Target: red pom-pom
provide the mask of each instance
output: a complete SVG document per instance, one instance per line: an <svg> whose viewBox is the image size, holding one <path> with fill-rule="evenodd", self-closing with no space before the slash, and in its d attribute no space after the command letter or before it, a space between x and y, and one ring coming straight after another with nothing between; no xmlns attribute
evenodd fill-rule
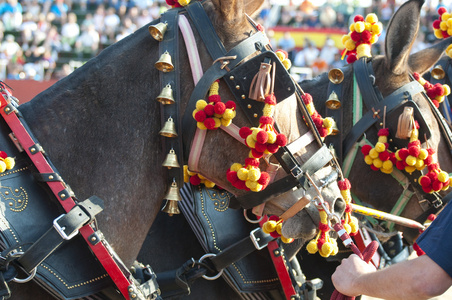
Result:
<svg viewBox="0 0 452 300"><path fill-rule="evenodd" d="M312 96L308 93L304 93L306 94L302 95L302 98L304 102L306 105L310 104L313 100Z"/></svg>
<svg viewBox="0 0 452 300"><path fill-rule="evenodd" d="M221 98L220 95L216 94L212 94L214 95L210 95L208 98L209 102L211 102L216 103L221 102Z"/></svg>
<svg viewBox="0 0 452 300"><path fill-rule="evenodd" d="M408 149L404 148L400 149L398 152L398 156L402 159L400 160L405 160L409 154L409 153Z"/></svg>
<svg viewBox="0 0 452 300"><path fill-rule="evenodd" d="M343 212L347 213L351 213L352 211L352 206L351 204L347 204L345 208L345 211ZM343 224L345 224L345 220L342 220Z"/></svg>
<svg viewBox="0 0 452 300"><path fill-rule="evenodd" d="M270 175L266 172L261 172L261 175L257 182L263 186L264 189L269 183L270 181Z"/></svg>
<svg viewBox="0 0 452 300"><path fill-rule="evenodd" d="M341 180L337 182L338 186L340 190L347 190L351 189L351 185L350 181L346 178L343 180Z"/></svg>
<svg viewBox="0 0 452 300"><path fill-rule="evenodd" d="M253 157L257 159L262 158L264 153L255 149L251 149L251 153ZM265 149L264 150L265 152Z"/></svg>
<svg viewBox="0 0 452 300"><path fill-rule="evenodd" d="M206 120L204 122L205 127L210 130L216 129L215 128L215 122L213 118L206 118Z"/></svg>
<svg viewBox="0 0 452 300"><path fill-rule="evenodd" d="M265 103L271 105L276 105L277 101L276 103L276 98L274 94L269 94L271 95L267 95L265 98Z"/></svg>
<svg viewBox="0 0 452 300"><path fill-rule="evenodd" d="M444 88L442 84L438 83L437 82L434 86L434 88L436 92L437 95L442 96L444 93Z"/></svg>
<svg viewBox="0 0 452 300"><path fill-rule="evenodd" d="M430 187L422 187L422 189L425 193L429 193L433 192L433 189Z"/></svg>
<svg viewBox="0 0 452 300"><path fill-rule="evenodd" d="M259 160L259 159L250 158L246 158L245 161L245 166L249 166L258 167L260 163Z"/></svg>
<svg viewBox="0 0 452 300"><path fill-rule="evenodd" d="M259 120L259 123L262 124L268 124L273 125L274 123L274 119L272 117L268 116L261 116Z"/></svg>
<svg viewBox="0 0 452 300"><path fill-rule="evenodd" d="M415 140L413 141L409 143L408 144L408 148L407 146L408 150L410 147L416 146L414 147L419 147L421 146L421 142L419 140Z"/></svg>
<svg viewBox="0 0 452 300"><path fill-rule="evenodd" d="M439 170L440 168L438 163L433 163L428 166L428 170L431 172L434 172L435 170ZM436 175L436 172L435 173Z"/></svg>
<svg viewBox="0 0 452 300"><path fill-rule="evenodd" d="M203 122L206 118L206 113L203 111L197 111L199 112L195 113L195 120L198 122Z"/></svg>
<svg viewBox="0 0 452 300"><path fill-rule="evenodd" d="M422 187L429 187L431 184L431 179L427 176L423 176L420 178L420 182L418 183L420 183Z"/></svg>
<svg viewBox="0 0 452 300"><path fill-rule="evenodd" d="M259 152L263 152L267 149L267 145L265 143L261 143L257 142L255 143L255 147L254 149Z"/></svg>
<svg viewBox="0 0 452 300"><path fill-rule="evenodd" d="M215 102L214 109L215 113L221 115L225 112L226 108L225 104L221 102L217 102L216 104Z"/></svg>
<svg viewBox="0 0 452 300"><path fill-rule="evenodd" d="M326 137L328 134L328 129L321 127L323 128L318 128L319 133L321 137Z"/></svg>
<svg viewBox="0 0 452 300"><path fill-rule="evenodd" d="M371 169L375 171L378 171L380 169L376 167L372 164L371 166L370 164Z"/></svg>
<svg viewBox="0 0 452 300"><path fill-rule="evenodd" d="M405 162L403 161L397 161L396 164L396 168L399 170L404 170L405 166Z"/></svg>
<svg viewBox="0 0 452 300"><path fill-rule="evenodd" d="M246 137L252 133L252 130L248 127L242 127L241 129L240 127L239 133L240 137L244 139L246 139Z"/></svg>
<svg viewBox="0 0 452 300"><path fill-rule="evenodd" d="M436 90L435 88L430 88L427 90L427 94L430 99L434 99L437 95Z"/></svg>
<svg viewBox="0 0 452 300"><path fill-rule="evenodd" d="M438 174L436 172L432 171L428 172L425 176L428 176L431 180L433 182L437 180L438 176Z"/></svg>
<svg viewBox="0 0 452 300"><path fill-rule="evenodd" d="M415 72L414 71L413 76L416 81L420 81L419 80L421 77L419 73Z"/></svg>
<svg viewBox="0 0 452 300"><path fill-rule="evenodd" d="M201 179L197 176L199 175L193 175L195 176L191 176L189 180L191 184L196 186L200 184L201 183Z"/></svg>
<svg viewBox="0 0 452 300"><path fill-rule="evenodd" d="M417 256L421 256L425 254L425 253L416 242L415 244L414 242L413 247L413 248L416 252Z"/></svg>
<svg viewBox="0 0 452 300"><path fill-rule="evenodd" d="M278 146L275 142L274 144L267 144L267 150L271 153L276 153L278 151L279 147L279 144Z"/></svg>
<svg viewBox="0 0 452 300"><path fill-rule="evenodd" d="M226 109L227 108L235 110L236 109L236 105L234 101L230 100L228 101L227 101L225 105L226 105Z"/></svg>
<svg viewBox="0 0 452 300"><path fill-rule="evenodd" d="M427 218L428 220L433 221L435 220L437 216L434 214L430 214Z"/></svg>
<svg viewBox="0 0 452 300"><path fill-rule="evenodd" d="M357 56L355 54L351 54L349 55L348 55L347 59L347 63L350 64L354 63L357 59Z"/></svg>
<svg viewBox="0 0 452 300"><path fill-rule="evenodd" d="M437 180L433 182L432 183L432 189L435 191L440 191L443 187L443 183L438 180Z"/></svg>
<svg viewBox="0 0 452 300"><path fill-rule="evenodd" d="M380 153L379 154L379 158L381 161L385 161L389 160L390 156L388 151L384 151Z"/></svg>
<svg viewBox="0 0 452 300"><path fill-rule="evenodd" d="M361 38L364 43L369 43L372 37L372 35L368 30L364 30L361 34Z"/></svg>
<svg viewBox="0 0 452 300"><path fill-rule="evenodd" d="M360 41L361 37L361 33L359 33L355 31L353 31L350 35L351 39L355 42L356 42Z"/></svg>
<svg viewBox="0 0 452 300"><path fill-rule="evenodd" d="M245 190L245 191L249 191L249 189L246 185L245 181L237 180L239 181L237 181L232 185L238 189Z"/></svg>
<svg viewBox="0 0 452 300"><path fill-rule="evenodd" d="M416 157L416 159L419 155L421 149L419 149L421 148L416 146L412 146L408 148L408 151L410 155Z"/></svg>
<svg viewBox="0 0 452 300"><path fill-rule="evenodd" d="M439 102L435 99L433 99L431 100L435 107L438 108L439 108Z"/></svg>
<svg viewBox="0 0 452 300"><path fill-rule="evenodd" d="M438 8L438 11L437 11L440 16L448 10L444 7L442 6Z"/></svg>
<svg viewBox="0 0 452 300"><path fill-rule="evenodd" d="M432 88L433 86L430 82L426 81L424 85L424 88L426 91Z"/></svg>
<svg viewBox="0 0 452 300"><path fill-rule="evenodd" d="M425 160L424 158L424 164L428 166L433 163L433 157L429 155Z"/></svg>
<svg viewBox="0 0 452 300"><path fill-rule="evenodd" d="M214 107L213 105L209 104L205 106L204 110L207 116L211 116L210 117L214 115L215 112Z"/></svg>
<svg viewBox="0 0 452 300"><path fill-rule="evenodd" d="M358 14L358 16L357 14L354 18L354 22L357 22L364 21L364 17L363 16Z"/></svg>
<svg viewBox="0 0 452 300"><path fill-rule="evenodd" d="M177 1L173 0L166 0L166 3L170 6L174 6L176 2L177 4Z"/></svg>
<svg viewBox="0 0 452 300"><path fill-rule="evenodd" d="M447 31L441 31L441 33L443 37L444 38L445 38L449 37L449 33L448 35Z"/></svg>
<svg viewBox="0 0 452 300"><path fill-rule="evenodd" d="M314 117L314 114L312 117L314 123L317 128L319 128L323 127L323 119L320 117Z"/></svg>
<svg viewBox="0 0 452 300"><path fill-rule="evenodd" d="M268 139L268 134L265 130L261 130L261 132L260 130L256 136L256 140L258 144L259 143L263 144L267 143Z"/></svg>
<svg viewBox="0 0 452 300"><path fill-rule="evenodd" d="M388 136L389 134L389 129L387 128L383 128L378 131L378 136Z"/></svg>
<svg viewBox="0 0 452 300"><path fill-rule="evenodd" d="M7 153L3 151L0 151L0 158L5 159L7 158Z"/></svg>
<svg viewBox="0 0 452 300"><path fill-rule="evenodd" d="M438 20L433 21L432 26L434 29L440 29L440 25L441 21L437 19Z"/></svg>
<svg viewBox="0 0 452 300"><path fill-rule="evenodd" d="M431 155L435 154L436 150L435 152L435 149L431 148L427 148L427 153L428 151L429 155Z"/></svg>
<svg viewBox="0 0 452 300"><path fill-rule="evenodd" d="M368 155L370 151L372 148L373 147L367 144L365 144L361 149L361 151L364 156Z"/></svg>
<svg viewBox="0 0 452 300"><path fill-rule="evenodd" d="M280 145L278 146L284 147L287 143L287 138L284 134L280 133L281 134L277 134L275 144Z"/></svg>
<svg viewBox="0 0 452 300"><path fill-rule="evenodd" d="M329 227L328 224L324 224L320 222L319 225L319 230L323 232L325 232L329 231Z"/></svg>

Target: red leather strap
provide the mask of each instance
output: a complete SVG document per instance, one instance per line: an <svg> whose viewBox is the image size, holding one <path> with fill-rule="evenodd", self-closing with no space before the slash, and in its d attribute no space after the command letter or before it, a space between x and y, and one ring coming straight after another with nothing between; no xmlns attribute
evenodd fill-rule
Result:
<svg viewBox="0 0 452 300"><path fill-rule="evenodd" d="M35 166L40 173L56 173L42 153L38 152L31 153L30 149L35 143L29 133L23 125L16 113L10 113L14 108L9 104L8 100L9 96L3 92L0 98L0 113ZM80 233L84 238L94 254L103 266L119 290L126 299L130 299L129 295L128 288L132 283L122 271L102 242L98 242L95 246L89 242L89 237L95 232L91 225L87 224L80 229ZM62 201L58 194L66 188L65 183L58 181L49 181L47 184L54 194L65 211L68 212L76 205L75 200L69 197Z"/></svg>

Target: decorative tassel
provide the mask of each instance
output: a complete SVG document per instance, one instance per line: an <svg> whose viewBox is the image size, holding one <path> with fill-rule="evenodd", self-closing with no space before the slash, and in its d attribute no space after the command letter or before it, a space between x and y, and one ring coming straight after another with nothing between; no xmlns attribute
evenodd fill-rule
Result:
<svg viewBox="0 0 452 300"><path fill-rule="evenodd" d="M340 190L342 196L346 204L346 206L344 218L342 221L343 226L347 233L352 236L357 234L359 227L358 221L356 217L352 216L352 209L351 204L352 198L350 192L351 184L348 179L343 179L345 180L338 181L338 186Z"/></svg>
<svg viewBox="0 0 452 300"><path fill-rule="evenodd" d="M328 218L327 214L323 208L319 208L319 212L321 220L319 223L319 231L317 235L314 239L309 242L306 249L310 254L314 254L318 251L322 257L328 257L331 255L336 255L338 252L338 248L336 240L331 238L328 233L330 229L328 225Z"/></svg>
<svg viewBox="0 0 452 300"><path fill-rule="evenodd" d="M270 74L272 65L267 63L262 62L259 69L258 73L254 76L251 83L248 97L253 100L264 102L265 96L269 93L271 85L271 81Z"/></svg>
<svg viewBox="0 0 452 300"><path fill-rule="evenodd" d="M186 183L190 182L189 183L196 186L203 184L208 188L214 188L216 184L211 181L210 181L200 174L198 173L193 172L189 170L187 165L184 165L184 182Z"/></svg>
<svg viewBox="0 0 452 300"><path fill-rule="evenodd" d="M262 230L266 233L271 235L272 237L276 238L280 237L282 242L285 243L291 243L295 240L292 238L287 238L283 236L281 232L283 220L278 217L278 216L273 215L269 217L269 219L262 226Z"/></svg>

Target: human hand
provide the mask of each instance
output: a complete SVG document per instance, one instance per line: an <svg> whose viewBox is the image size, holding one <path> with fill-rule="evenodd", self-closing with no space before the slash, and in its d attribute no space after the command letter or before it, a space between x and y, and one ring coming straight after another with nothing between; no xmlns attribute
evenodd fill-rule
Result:
<svg viewBox="0 0 452 300"><path fill-rule="evenodd" d="M355 254L353 254L346 259L343 259L341 263L333 274L332 277L332 281L337 291L344 295L354 297L360 295L364 292L362 288L361 282L363 282L363 275L377 271L376 269L371 263L367 263Z"/></svg>

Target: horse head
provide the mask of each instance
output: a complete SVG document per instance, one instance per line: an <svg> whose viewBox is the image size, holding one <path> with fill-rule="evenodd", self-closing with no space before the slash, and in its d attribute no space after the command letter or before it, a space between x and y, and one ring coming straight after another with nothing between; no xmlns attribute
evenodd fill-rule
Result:
<svg viewBox="0 0 452 300"><path fill-rule="evenodd" d="M398 208L401 216L424 222L426 217L425 212L432 204L426 200L431 196L423 192L417 180L420 173L401 171L405 174L400 178L398 170L389 175L379 171L372 171L359 151L360 147L354 148L352 144L362 146L366 139L374 146L378 140L378 131L384 126L390 130L388 141L391 151L406 147L410 139L406 138L394 146L399 118L406 103L415 103L414 119L420 123L419 139L423 148L433 148L442 170L451 170L450 152L448 144L448 139L435 115L434 109L420 86L411 77L414 72L422 74L428 71L437 61L450 43L449 38L417 53L410 54L411 48L419 30L421 8L424 0L412 0L404 3L393 16L388 25L383 54L367 60L364 57L343 69L345 78L342 88L343 122L342 133L344 144L340 149L343 153L343 163L350 164L345 158L353 152L356 156L352 162L348 176L352 185L352 193L360 200L377 209L387 212L393 212ZM302 83L302 87L312 94L321 111L327 110L323 101L328 98L324 91L328 91L328 74L323 74L311 81ZM363 110L361 119L353 114L357 92L353 85L353 75L357 78L355 82L368 81L364 87L359 85L364 102L369 98L370 104L366 104ZM395 229L403 231L406 240L412 244L419 231L397 225ZM353 125L363 126L365 118L375 119L365 126L359 131ZM415 92L403 93L412 88ZM441 195L448 192L441 190ZM386 99L386 104L380 104ZM408 179L410 175L414 179ZM359 67L361 73L357 72Z"/></svg>

